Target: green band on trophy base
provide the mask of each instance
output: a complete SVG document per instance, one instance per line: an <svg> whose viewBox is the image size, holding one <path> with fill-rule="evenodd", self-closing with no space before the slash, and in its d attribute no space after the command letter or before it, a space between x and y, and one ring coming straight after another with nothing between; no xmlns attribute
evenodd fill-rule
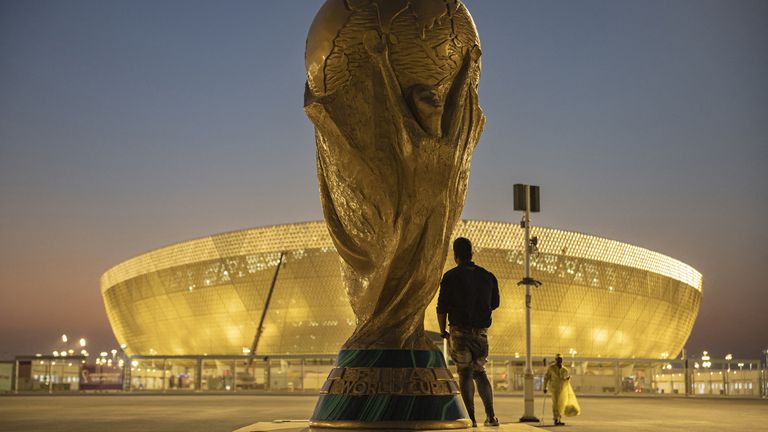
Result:
<svg viewBox="0 0 768 432"><path fill-rule="evenodd" d="M460 429L470 426L466 409L459 394L458 388L439 351L417 350L344 350L339 353L336 367L330 374L324 386L310 422L311 426L317 428L443 429Z"/></svg>

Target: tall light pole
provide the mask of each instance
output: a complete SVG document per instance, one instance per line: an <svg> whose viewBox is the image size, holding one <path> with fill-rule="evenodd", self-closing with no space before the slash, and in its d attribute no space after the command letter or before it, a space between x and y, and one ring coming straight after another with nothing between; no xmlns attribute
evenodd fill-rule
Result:
<svg viewBox="0 0 768 432"><path fill-rule="evenodd" d="M538 286L542 284L530 277L530 258L531 250L537 245L537 238L530 238L530 212L540 212L539 197L539 187L530 185L514 184L514 210L525 212L521 224L524 229L525 242L524 247L524 277L517 285L525 285L525 311L526 333L526 362L524 374L524 413L519 422L540 422L535 415L534 408L533 373L531 353L531 286Z"/></svg>
<svg viewBox="0 0 768 432"><path fill-rule="evenodd" d="M763 377L763 397L768 397L768 349L764 349L763 353L765 357L765 365L762 371ZM750 365L751 367L751 362Z"/></svg>
<svg viewBox="0 0 768 432"><path fill-rule="evenodd" d="M768 349L762 350L765 357L765 369L768 370Z"/></svg>
<svg viewBox="0 0 768 432"><path fill-rule="evenodd" d="M730 381L731 363L733 356L730 352L724 357L727 362L727 369L723 376L723 384L724 388L723 391L726 396L730 393L729 389L730 385Z"/></svg>

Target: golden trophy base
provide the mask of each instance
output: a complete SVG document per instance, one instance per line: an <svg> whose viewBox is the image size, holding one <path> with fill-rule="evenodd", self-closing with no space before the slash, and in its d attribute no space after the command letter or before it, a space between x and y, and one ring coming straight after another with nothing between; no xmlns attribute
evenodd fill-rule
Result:
<svg viewBox="0 0 768 432"><path fill-rule="evenodd" d="M442 355L439 351L425 350L342 350L337 358L337 363L322 388L320 396L310 423L310 428L370 430L435 430L466 429L472 425L460 395L458 387L446 365Z"/></svg>
<svg viewBox="0 0 768 432"><path fill-rule="evenodd" d="M385 430L447 430L466 429L472 426L470 419L460 419L458 420L435 420L413 421L383 421L377 422L355 421L310 421L309 425L312 430L319 429Z"/></svg>

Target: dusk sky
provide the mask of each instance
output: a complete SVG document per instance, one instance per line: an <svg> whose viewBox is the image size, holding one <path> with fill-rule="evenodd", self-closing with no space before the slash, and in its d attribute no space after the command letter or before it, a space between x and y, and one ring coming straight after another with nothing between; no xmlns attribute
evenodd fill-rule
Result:
<svg viewBox="0 0 768 432"><path fill-rule="evenodd" d="M54 350L62 333L91 340L91 353L115 347L99 290L99 278L105 270L130 257L161 246L214 233L266 225L323 219L317 189L313 130L302 109L305 76L303 56L307 30L322 0L232 1L0 0L0 359ZM535 215L534 224L594 234L642 246L683 261L704 274L702 306L687 347L692 356L707 348L712 354L756 358L768 345L768 162L768 2L761 0L648 0L640 1L464 0L477 23L484 55L479 99L488 121L474 156L464 218L518 222L511 200L513 183L541 184L542 212Z"/></svg>

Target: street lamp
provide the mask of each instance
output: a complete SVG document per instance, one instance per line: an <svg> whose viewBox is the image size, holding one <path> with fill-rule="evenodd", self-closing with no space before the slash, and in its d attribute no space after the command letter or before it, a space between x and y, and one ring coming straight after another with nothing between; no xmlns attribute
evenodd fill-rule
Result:
<svg viewBox="0 0 768 432"><path fill-rule="evenodd" d="M724 393L726 395L730 394L730 388L731 384L730 383L731 361L733 358L733 354L729 353L724 357L727 362L727 370L725 374L722 374L722 370L720 373L723 375L723 379Z"/></svg>
<svg viewBox="0 0 768 432"><path fill-rule="evenodd" d="M542 283L530 277L530 254L539 241L536 237L530 238L530 212L540 212L539 186L520 184L514 184L514 211L524 211L521 224L524 229L525 236L524 243L524 277L517 285L525 285L525 312L526 334L526 364L524 374L524 413L519 422L540 422L534 412L533 373L531 354L531 286L539 287Z"/></svg>
<svg viewBox="0 0 768 432"><path fill-rule="evenodd" d="M704 369L708 369L711 367L711 363L710 358L708 351L703 351L701 358L702 362L701 365ZM709 386L709 392L711 395L712 391L712 381L711 383L712 378L712 374L710 371L710 376L708 384Z"/></svg>
<svg viewBox="0 0 768 432"><path fill-rule="evenodd" d="M66 334L62 334L61 338L64 343L68 342L68 338Z"/></svg>
<svg viewBox="0 0 768 432"><path fill-rule="evenodd" d="M81 338L80 337L79 342L80 347L85 347L87 343L85 338Z"/></svg>

